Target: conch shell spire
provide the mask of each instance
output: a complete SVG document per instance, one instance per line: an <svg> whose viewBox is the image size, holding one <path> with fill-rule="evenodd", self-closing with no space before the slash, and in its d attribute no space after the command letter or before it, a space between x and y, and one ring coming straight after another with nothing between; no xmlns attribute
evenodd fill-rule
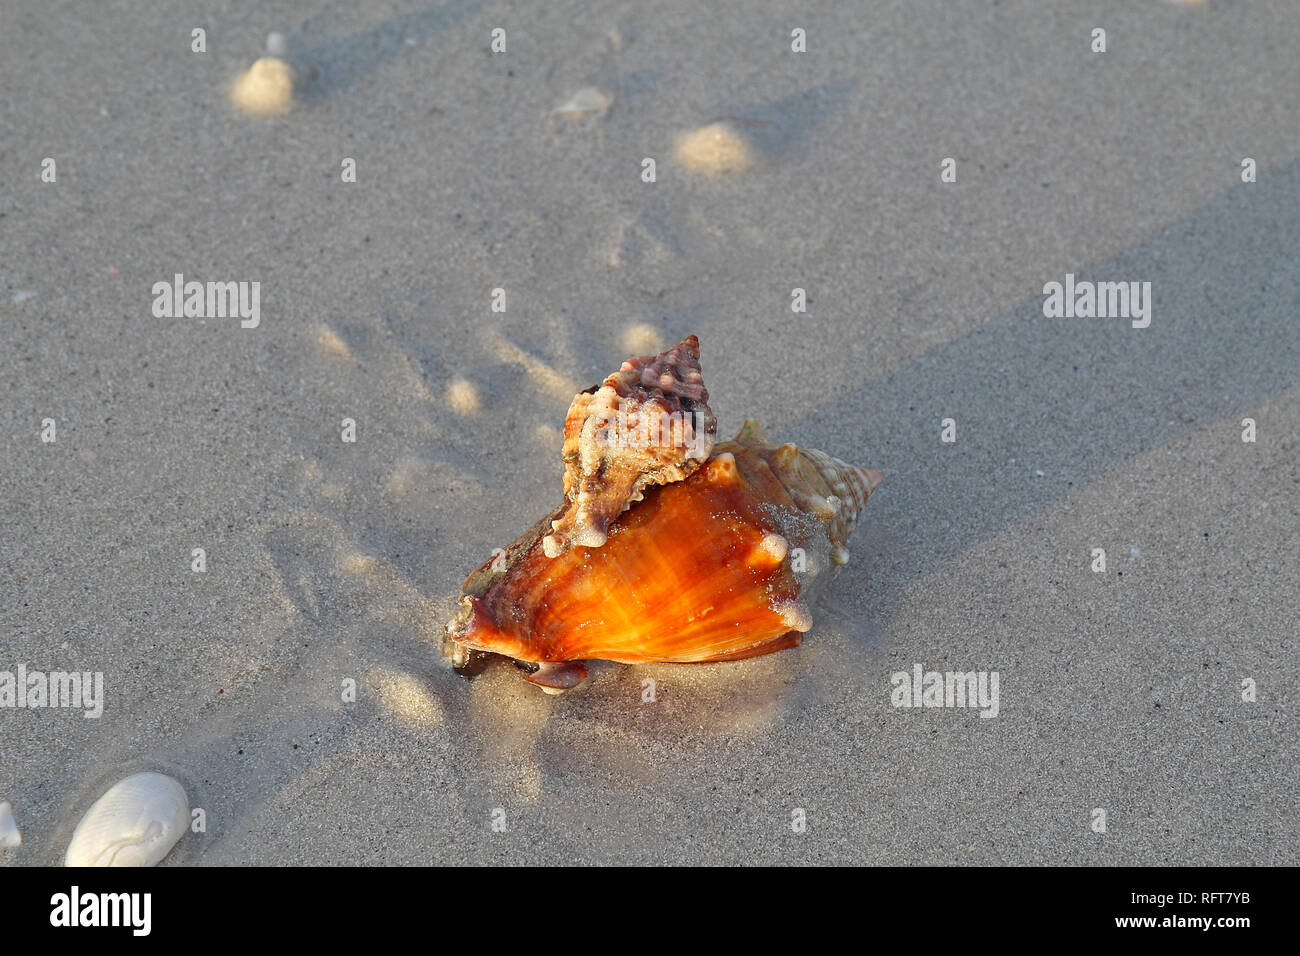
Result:
<svg viewBox="0 0 1300 956"><path fill-rule="evenodd" d="M642 500L646 488L681 481L693 474L710 455L715 441L716 420L708 404L708 393L703 384L698 339L692 335L657 356L631 357L602 383L576 395L566 416L563 445L565 506L542 541L543 554L554 559L576 545L593 548L605 545L610 524L635 502Z"/></svg>

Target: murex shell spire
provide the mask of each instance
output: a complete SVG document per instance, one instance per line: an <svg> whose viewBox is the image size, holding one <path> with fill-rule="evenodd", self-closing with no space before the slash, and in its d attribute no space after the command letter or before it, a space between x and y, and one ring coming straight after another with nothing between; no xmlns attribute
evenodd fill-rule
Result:
<svg viewBox="0 0 1300 956"><path fill-rule="evenodd" d="M566 416L562 454L565 465L564 490L570 503L541 542L546 556L555 558L573 546L599 547L605 543L609 524L633 503L642 500L646 487L680 481L692 475L709 456L717 430L700 370L698 339L693 335L658 356L631 357L600 385L577 394Z"/></svg>
<svg viewBox="0 0 1300 956"><path fill-rule="evenodd" d="M461 608L446 627L448 657L463 672L489 652L537 667L526 679L556 693L577 685L587 676L582 661L597 659L628 663L734 661L795 646L812 625L811 609L819 593L849 557L848 540L882 474L794 444L772 445L754 420L747 420L736 438L715 445L716 426L700 370L698 340L693 335L659 355L631 358L600 384L577 394L566 417L563 449L565 502L506 549L504 564L490 559L468 576L462 588Z"/></svg>

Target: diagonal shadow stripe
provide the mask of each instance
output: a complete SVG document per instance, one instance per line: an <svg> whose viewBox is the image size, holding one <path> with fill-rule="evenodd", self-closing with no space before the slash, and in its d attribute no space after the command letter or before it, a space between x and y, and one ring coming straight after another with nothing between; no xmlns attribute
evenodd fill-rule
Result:
<svg viewBox="0 0 1300 956"><path fill-rule="evenodd" d="M844 577L867 576L867 555L873 555L869 593L891 605L915 579L953 560L1094 479L1215 418L1244 411L1300 380L1300 161L1294 161L1252 184L1240 184L1141 244L1075 275L1078 280L1152 282L1153 311L1150 327L1135 330L1125 318L1045 319L1040 295L795 423L794 439L883 471L886 477L853 541L855 556ZM940 420L947 416L957 420L957 443L940 443ZM1240 441L1236 428L1224 432L1224 441ZM1260 421L1261 441L1269 441L1267 422ZM1042 282L1065 280L1063 275L1043 275Z"/></svg>
<svg viewBox="0 0 1300 956"><path fill-rule="evenodd" d="M304 75L312 78L299 89L302 98L308 100L323 99L346 89L382 64L466 21L482 7L482 0L454 0L439 7L427 7L405 15L394 17L375 26L340 39L315 46L305 46L297 35L289 35L289 57Z"/></svg>

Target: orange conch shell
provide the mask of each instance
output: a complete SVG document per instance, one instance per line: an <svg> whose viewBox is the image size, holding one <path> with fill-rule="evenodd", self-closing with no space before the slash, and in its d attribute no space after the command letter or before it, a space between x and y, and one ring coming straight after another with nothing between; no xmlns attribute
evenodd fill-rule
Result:
<svg viewBox="0 0 1300 956"><path fill-rule="evenodd" d="M573 546L598 547L605 543L610 523L633 503L642 500L645 488L687 479L709 457L717 430L700 370L698 339L693 335L657 356L631 357L601 384L576 395L566 417L562 455L565 463L564 490L569 503L552 523L552 532L543 538L542 546L547 557L557 557Z"/></svg>
<svg viewBox="0 0 1300 956"><path fill-rule="evenodd" d="M733 440L717 445L707 463L685 479L647 490L642 500L614 520L601 547L578 546L549 558L542 541L558 512L540 522L507 549L504 572L487 562L466 579L460 611L447 627L454 662L467 663L471 651L492 652L543 666L529 680L558 691L579 682L586 671L572 663L593 658L623 662L695 662L737 660L793 646L810 627L813 599L848 558L847 543L866 502L883 477L820 452L770 444L752 419Z"/></svg>

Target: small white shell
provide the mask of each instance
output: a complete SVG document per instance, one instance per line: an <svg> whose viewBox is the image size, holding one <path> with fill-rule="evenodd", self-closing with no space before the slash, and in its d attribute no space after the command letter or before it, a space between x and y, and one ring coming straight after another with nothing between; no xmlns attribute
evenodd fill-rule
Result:
<svg viewBox="0 0 1300 956"><path fill-rule="evenodd" d="M76 828L66 854L65 866L153 866L164 858L188 828L190 814L188 799L183 787L171 777L159 773L148 772L131 775L115 784L93 804Z"/></svg>
<svg viewBox="0 0 1300 956"><path fill-rule="evenodd" d="M15 848L21 845L22 839L11 809L9 801L2 801L0 805L0 847Z"/></svg>
<svg viewBox="0 0 1300 956"><path fill-rule="evenodd" d="M571 98L553 111L555 114L573 117L589 114L597 114L604 113L610 105L611 97L605 92L595 87L584 87L576 92Z"/></svg>

